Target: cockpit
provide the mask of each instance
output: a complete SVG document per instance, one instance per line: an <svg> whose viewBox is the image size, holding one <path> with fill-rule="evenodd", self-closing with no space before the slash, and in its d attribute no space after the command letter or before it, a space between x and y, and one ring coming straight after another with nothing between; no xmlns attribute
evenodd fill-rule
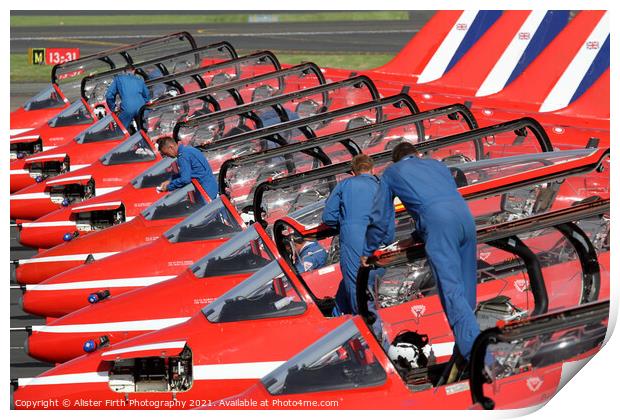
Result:
<svg viewBox="0 0 620 420"><path fill-rule="evenodd" d="M106 166L112 165L152 161L156 159L155 153L149 141L148 141L142 136L141 132L137 132L125 141L100 158L101 163Z"/></svg>
<svg viewBox="0 0 620 420"><path fill-rule="evenodd" d="M164 234L168 241L172 243L190 242L229 237L237 233L242 231L242 227L221 198L212 201L195 212L189 217L173 227ZM196 197L195 193L191 196Z"/></svg>
<svg viewBox="0 0 620 420"><path fill-rule="evenodd" d="M266 244L263 235L265 235L264 231L260 232L258 229L262 229L253 225L249 227L242 233L237 234L228 241L198 261L190 268L196 277L201 278L213 277L227 275L250 273L258 270L268 264L274 259L274 255Z"/></svg>
<svg viewBox="0 0 620 420"><path fill-rule="evenodd" d="M85 130L75 137L75 141L79 144L84 144L102 141L121 140L125 138L126 134L116 121L112 115L108 115L97 122L87 129Z"/></svg>
<svg viewBox="0 0 620 420"><path fill-rule="evenodd" d="M186 217L194 213L207 204L206 200L192 183L173 191L163 197L144 210L141 213L146 220L160 220L165 219Z"/></svg>

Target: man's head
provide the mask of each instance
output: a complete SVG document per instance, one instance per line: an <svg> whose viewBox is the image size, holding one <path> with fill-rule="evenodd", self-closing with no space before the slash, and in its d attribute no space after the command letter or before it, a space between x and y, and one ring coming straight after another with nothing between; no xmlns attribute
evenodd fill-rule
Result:
<svg viewBox="0 0 620 420"><path fill-rule="evenodd" d="M402 142L396 145L392 151L392 161L397 162L405 157L410 155L414 155L418 154L418 150L413 144L406 142Z"/></svg>
<svg viewBox="0 0 620 420"><path fill-rule="evenodd" d="M372 158L367 155L363 154L357 154L352 160L352 169L355 175L368 174L372 173L373 168L374 164Z"/></svg>
<svg viewBox="0 0 620 420"><path fill-rule="evenodd" d="M297 234L294 234L292 240L293 238L293 245L297 254L300 252L306 242L303 237Z"/></svg>
<svg viewBox="0 0 620 420"><path fill-rule="evenodd" d="M163 137L157 140L158 149L161 155L165 157L170 157L175 158L178 154L178 145L176 141L171 137Z"/></svg>
<svg viewBox="0 0 620 420"><path fill-rule="evenodd" d="M126 72L130 74L135 74L136 70L135 66L130 64L131 65L126 66Z"/></svg>

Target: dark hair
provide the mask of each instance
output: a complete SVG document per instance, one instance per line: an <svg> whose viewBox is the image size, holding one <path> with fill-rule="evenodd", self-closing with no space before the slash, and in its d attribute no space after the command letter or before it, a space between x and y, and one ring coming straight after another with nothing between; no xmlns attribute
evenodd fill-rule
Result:
<svg viewBox="0 0 620 420"><path fill-rule="evenodd" d="M413 144L403 141L394 147L392 151L392 161L397 162L409 155L415 154L419 153L417 149Z"/></svg>
<svg viewBox="0 0 620 420"><path fill-rule="evenodd" d="M175 142L174 138L167 136L165 137L160 138L156 141L158 148L158 150L161 150L162 148L163 147L170 144L175 143Z"/></svg>
<svg viewBox="0 0 620 420"><path fill-rule="evenodd" d="M127 70L130 71L135 71L136 69L136 67L132 64L128 64L126 67Z"/></svg>
<svg viewBox="0 0 620 420"><path fill-rule="evenodd" d="M362 153L357 155L353 157L351 164L353 172L357 174L364 172L370 172L373 168L374 164L372 158L367 155Z"/></svg>

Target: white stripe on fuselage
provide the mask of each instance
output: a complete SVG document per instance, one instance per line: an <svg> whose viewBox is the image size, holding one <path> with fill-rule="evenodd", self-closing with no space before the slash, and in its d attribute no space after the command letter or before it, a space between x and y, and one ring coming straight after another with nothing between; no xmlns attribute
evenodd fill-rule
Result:
<svg viewBox="0 0 620 420"><path fill-rule="evenodd" d="M118 253L119 252L104 252L106 253L101 253L71 254L42 257L19 260L19 265L38 263L60 262L65 261L85 261L88 256L92 255L95 260L101 259Z"/></svg>
<svg viewBox="0 0 620 420"><path fill-rule="evenodd" d="M202 365L197 365L193 367L193 376L195 380L210 380L233 379L256 379L261 378L282 365L286 361L271 361L269 362L254 362L240 363L224 364Z"/></svg>
<svg viewBox="0 0 620 420"><path fill-rule="evenodd" d="M49 199L50 197L49 193L45 192L36 192L36 193L14 194L10 195L10 200L22 200L41 199Z"/></svg>
<svg viewBox="0 0 620 420"><path fill-rule="evenodd" d="M95 208L110 206L119 206L123 203L120 201L116 201L112 202L108 202L93 204L86 205L74 207L73 210L81 210Z"/></svg>
<svg viewBox="0 0 620 420"><path fill-rule="evenodd" d="M444 39L442 43L431 58L419 76L417 83L424 83L432 81L442 77L446 69L460 45L468 31L460 29L464 23L469 28L479 12L475 10L465 10L461 15L453 27Z"/></svg>
<svg viewBox="0 0 620 420"><path fill-rule="evenodd" d="M540 107L539 112L547 112L557 110L567 106L586 74L599 51L608 36L610 31L609 24L609 11L605 13L583 44L580 49L545 99ZM591 48L592 43L596 43L599 47L596 49Z"/></svg>
<svg viewBox="0 0 620 420"><path fill-rule="evenodd" d="M208 365L193 365L193 380L242 379L257 379L261 378L283 364L285 361L272 361L268 362L256 362ZM108 381L108 371L101 371L99 372L92 372L71 374L43 376L34 378L18 378L18 386L24 386L49 385L68 384L100 383ZM182 348L185 344L185 340L180 342L158 343L152 345L136 346L123 349L109 351L102 354L102 356L126 353L128 352L164 348ZM175 346L182 343L182 347Z"/></svg>
<svg viewBox="0 0 620 420"><path fill-rule="evenodd" d="M150 277L143 277L129 278L111 279L65 283L45 284L40 284L26 285L26 291L46 291L69 290L74 290L88 288L106 288L129 287L142 287L147 286L165 281L175 277L176 276L154 276Z"/></svg>
<svg viewBox="0 0 620 420"><path fill-rule="evenodd" d="M33 130L35 128L24 128L20 129L10 129L10 136L17 136L21 134L22 133Z"/></svg>
<svg viewBox="0 0 620 420"><path fill-rule="evenodd" d="M18 378L18 386L49 385L69 384L92 383L108 382L108 374L106 370L101 372L93 372L57 375L44 376L33 378Z"/></svg>
<svg viewBox="0 0 620 420"><path fill-rule="evenodd" d="M487 96L498 92L502 90L530 43L543 20L547 12L546 10L533 10L514 36L512 40L477 91L475 96ZM521 33L527 33L531 35L526 39L521 39Z"/></svg>
<svg viewBox="0 0 620 420"><path fill-rule="evenodd" d="M40 161L43 160L64 158L68 155L65 153L61 153L59 154L52 154L46 155L36 156L29 158L24 159L27 163Z"/></svg>
<svg viewBox="0 0 620 420"><path fill-rule="evenodd" d="M185 347L186 341L176 341L172 342L164 342L149 344L134 346L127 347L108 351L102 353L102 356L107 356L120 354L134 352L154 350L165 349L181 349Z"/></svg>
<svg viewBox="0 0 620 420"><path fill-rule="evenodd" d="M123 188L120 186L118 187L98 188L95 189L95 196L101 196L106 194L120 189L121 188Z"/></svg>
<svg viewBox="0 0 620 420"><path fill-rule="evenodd" d="M26 135L28 136L11 137L10 139L10 143L19 143L19 141L23 140L27 140L38 139L39 137L39 135Z"/></svg>
<svg viewBox="0 0 620 420"><path fill-rule="evenodd" d="M68 181L77 181L88 180L92 178L92 176L90 175L84 175L82 176L78 176L66 177L59 179L53 179L48 181L47 184L50 185L54 185L60 183L64 183Z"/></svg>
<svg viewBox="0 0 620 420"><path fill-rule="evenodd" d="M22 227L27 228L53 227L68 226L75 226L76 224L75 222L71 221L50 221L48 222L28 222L22 223Z"/></svg>
<svg viewBox="0 0 620 420"><path fill-rule="evenodd" d="M150 319L143 320L85 324L51 325L40 325L32 326L32 331L47 333L90 333L116 331L151 331L165 328L182 323L190 319L190 317L182 317L178 318Z"/></svg>

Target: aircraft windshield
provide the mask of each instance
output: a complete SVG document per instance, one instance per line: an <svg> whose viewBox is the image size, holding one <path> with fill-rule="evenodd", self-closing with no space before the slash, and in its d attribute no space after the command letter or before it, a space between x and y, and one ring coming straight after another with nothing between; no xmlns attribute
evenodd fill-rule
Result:
<svg viewBox="0 0 620 420"><path fill-rule="evenodd" d="M388 118L384 110L385 105L376 106L336 117L330 116L324 119L305 124L300 124L295 127L277 130L274 125L269 134L244 137L244 141L231 144L225 141L230 135L218 141L203 146L204 153L213 168L219 168L226 160L271 149L282 145L302 142L311 138L315 138L379 122L381 117ZM393 118L408 115L412 112L404 105L388 114Z"/></svg>
<svg viewBox="0 0 620 420"><path fill-rule="evenodd" d="M176 74L200 67L216 63L233 58L228 50L209 46L199 49L186 51L186 52L136 65L137 73L147 81L151 81L162 77L166 75ZM83 94L88 100L90 104L95 104L104 103L106 91L116 75L121 74L117 71L106 72L88 79L84 84ZM151 100L164 94L161 91L162 86L158 84L150 84L151 95Z"/></svg>
<svg viewBox="0 0 620 420"><path fill-rule="evenodd" d="M221 199L216 199L201 208L189 217L166 232L164 236L172 243L190 242L229 237L242 230L239 224L224 204Z"/></svg>
<svg viewBox="0 0 620 420"><path fill-rule="evenodd" d="M325 198L312 203L297 210L289 214L289 218L290 217L295 220L302 225L307 229L317 226L322 223L322 215L324 210L325 202Z"/></svg>
<svg viewBox="0 0 620 420"><path fill-rule="evenodd" d="M294 174L311 170L325 165L325 163L317 157L301 152L297 152L273 157L259 161L253 161L237 166L231 166L227 172L225 181L226 187L225 192L237 208L242 209L247 206L252 206L253 192L256 185L268 179L275 179ZM342 144L338 143L327 150L330 158L334 158L338 161L343 160L343 155L349 159L353 156ZM341 156L340 160L337 156Z"/></svg>
<svg viewBox="0 0 620 420"><path fill-rule="evenodd" d="M163 182L171 178L174 173L178 173L178 168L176 164L176 159L166 157L132 180L131 183L136 189L149 188L154 188L158 186Z"/></svg>
<svg viewBox="0 0 620 420"><path fill-rule="evenodd" d="M23 108L27 111L33 111L38 110L58 108L62 108L66 103L62 97L57 91L52 84L46 86L43 90L38 93L25 103Z"/></svg>
<svg viewBox="0 0 620 420"><path fill-rule="evenodd" d="M204 314L211 323L231 322L297 315L305 312L306 306L295 288L285 275L277 261L272 261L239 285L229 291L203 309Z"/></svg>
<svg viewBox="0 0 620 420"><path fill-rule="evenodd" d="M85 57L58 65L53 68L53 78L67 98L76 99L80 96L81 82L84 77L108 71L117 68L121 68L127 65L129 60L136 65L143 62L159 57L166 56L182 51L186 51L194 47L193 42L186 34L179 33L116 49L105 55L95 55L91 57Z"/></svg>
<svg viewBox="0 0 620 420"><path fill-rule="evenodd" d="M261 382L271 395L281 395L325 391L362 388L380 385L386 380L386 374L352 319L328 334L302 352L283 364L271 373L262 378Z"/></svg>
<svg viewBox="0 0 620 420"><path fill-rule="evenodd" d="M97 122L90 127L80 133L75 139L76 142L80 144L92 143L101 141L120 140L124 138L125 134L116 121L110 114Z"/></svg>
<svg viewBox="0 0 620 420"><path fill-rule="evenodd" d="M152 149L148 141L142 137L141 133L137 132L124 142L105 154L100 160L104 166L112 165L132 163L152 161L156 159L155 153Z"/></svg>
<svg viewBox="0 0 620 420"><path fill-rule="evenodd" d="M95 121L84 103L80 99L72 104L55 117L48 121L48 125L51 127L62 127L86 124L91 124Z"/></svg>
<svg viewBox="0 0 620 420"><path fill-rule="evenodd" d="M259 101L255 107L242 114L225 115L219 118L205 118L204 121L199 120L189 125L184 124L180 126L177 139L181 142L198 146L209 144L231 135L231 132L243 132L273 125L288 120L295 120L371 101L375 99L370 89L365 85L345 85L337 86L332 89L290 98L284 96L278 105L287 113L286 118L274 110L273 105L261 105ZM206 131L202 130L207 127L211 130Z"/></svg>
<svg viewBox="0 0 620 420"><path fill-rule="evenodd" d="M525 155L494 159L487 159L466 163L448 164L452 171L458 186L462 187L514 175L546 166L568 162L582 158L596 152L590 148L574 150ZM287 215L307 204L327 197L336 184L352 174L346 173L340 173L332 176L305 182L301 181L293 185L265 190L260 200L263 219L270 222ZM528 215L532 213L528 209L536 203L536 197L544 188L553 187L557 191L558 183L546 183L507 192L502 196L497 196L496 201L486 198L469 201L470 206L480 225L497 221L496 219L485 221L483 217L485 213L489 213L492 203L496 208L495 212ZM391 162L376 162L374 173L380 175ZM545 209L553 203L555 193L549 192L539 198L548 200ZM583 174L577 179L571 179L572 187L576 190L582 189L574 183L583 182ZM601 174L598 178L604 178L608 174ZM607 183L606 193L608 196L609 190ZM544 203L540 202L541 209ZM580 198L575 197L575 201Z"/></svg>
<svg viewBox="0 0 620 420"><path fill-rule="evenodd" d="M254 272L266 265L275 258L265 244L262 238L254 226L250 226L246 231L238 234L194 264L191 269L197 277L202 278Z"/></svg>
<svg viewBox="0 0 620 420"><path fill-rule="evenodd" d="M405 100L399 95L378 101L347 108L324 114L318 114L311 118L278 124L247 134L240 134L225 137L219 141L203 145L201 149L215 171L227 160L275 148L283 145L296 143L377 123L383 121L411 115L414 111L413 106L409 100ZM374 142L374 138L357 139L357 137L353 140L365 148L377 147L381 151L385 145L379 142ZM346 153L347 159L350 158L350 154ZM212 132L208 138L213 137Z"/></svg>
<svg viewBox="0 0 620 420"><path fill-rule="evenodd" d="M207 204L202 195L196 189L193 184L189 184L181 188L173 191L154 203L142 212L143 217L147 220L157 220L186 217L197 211Z"/></svg>
<svg viewBox="0 0 620 420"><path fill-rule="evenodd" d="M607 322L594 322L589 324L582 324L566 328L559 328L551 333L537 334L533 336L508 342L502 341L496 344L490 344L487 348L487 354L493 356L486 359L493 360L492 365L488 366L486 371L494 382L518 374L569 360L579 356L601 345L605 337L607 330ZM531 390L539 385L538 381L531 380L527 383Z"/></svg>

